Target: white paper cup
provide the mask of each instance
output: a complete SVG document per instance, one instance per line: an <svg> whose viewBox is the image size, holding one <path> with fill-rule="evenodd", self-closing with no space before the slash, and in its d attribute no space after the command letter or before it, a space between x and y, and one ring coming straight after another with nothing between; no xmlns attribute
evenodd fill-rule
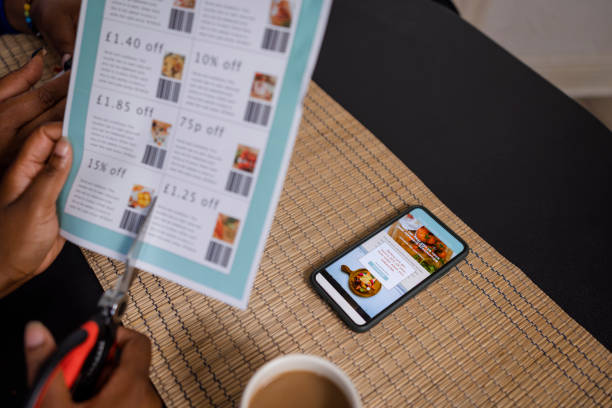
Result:
<svg viewBox="0 0 612 408"><path fill-rule="evenodd" d="M338 367L332 363L322 358L316 356L301 354L291 354L274 359L260 367L249 381L242 396L240 408L247 408L251 399L258 390L269 383L275 378L282 374L293 371L308 371L326 377L339 387L346 397L352 408L360 408L362 407L359 395L355 387L348 376Z"/></svg>

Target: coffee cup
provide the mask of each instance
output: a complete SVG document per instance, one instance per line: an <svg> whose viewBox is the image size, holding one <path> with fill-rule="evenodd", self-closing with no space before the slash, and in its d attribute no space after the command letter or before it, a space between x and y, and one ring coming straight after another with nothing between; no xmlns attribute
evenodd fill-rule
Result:
<svg viewBox="0 0 612 408"><path fill-rule="evenodd" d="M260 397L262 392L269 392L266 387L272 387L282 379L289 380L288 375L299 374L303 375L309 373L315 376L322 377L330 382L342 392L350 408L360 408L362 407L359 395L355 387L348 376L338 367L332 363L322 358L316 356L300 354L291 354L274 359L260 367L249 381L244 391L241 402L240 408L251 408ZM286 396L278 395L279 401L283 400L286 404ZM315 392L318 390L305 390L309 392Z"/></svg>

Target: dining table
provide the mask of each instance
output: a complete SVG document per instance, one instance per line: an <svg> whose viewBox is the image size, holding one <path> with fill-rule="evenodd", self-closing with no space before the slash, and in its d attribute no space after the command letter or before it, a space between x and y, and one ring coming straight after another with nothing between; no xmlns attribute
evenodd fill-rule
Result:
<svg viewBox="0 0 612 408"><path fill-rule="evenodd" d="M482 237L518 267L551 298L609 349L612 345L612 281L604 255L612 245L612 221L608 214L612 204L612 132L579 104L448 8L429 0L397 1L376 8L364 0L335 2L314 79L331 96L370 130L450 208Z"/></svg>
<svg viewBox="0 0 612 408"><path fill-rule="evenodd" d="M313 80L303 101L303 117L285 182L247 308L240 310L149 273L139 274L131 289L124 325L145 334L152 341L151 379L167 407L239 406L246 383L261 366L277 357L294 353L318 355L341 367L354 384L365 407L454 406L611 406L612 400L609 280L605 262L609 239L611 133L597 119L454 12L431 0L380 3L335 1ZM309 285L309 275L414 204L425 206L469 244L466 258L368 332L356 333L347 328ZM119 261L67 244L51 268L0 301L0 312L5 320L0 347L6 366L18 367L23 356L21 331L26 321L36 319L46 324L59 341L94 310L98 295L116 282L125 267ZM35 37L21 35L0 37L0 75L22 65L41 43ZM8 394L14 403L25 390L25 372L0 370L0 384L13 386ZM47 59L47 77L51 76L58 57Z"/></svg>

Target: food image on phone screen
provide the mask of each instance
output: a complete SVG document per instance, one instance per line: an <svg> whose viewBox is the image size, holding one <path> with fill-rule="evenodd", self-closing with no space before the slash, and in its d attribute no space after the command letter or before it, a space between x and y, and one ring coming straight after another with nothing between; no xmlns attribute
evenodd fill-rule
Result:
<svg viewBox="0 0 612 408"><path fill-rule="evenodd" d="M466 246L450 232L434 219L423 208L415 208L410 211L324 268L321 272L322 277L329 281L336 291L336 303L341 304L337 300L337 293L341 295L363 319L350 317L355 323L360 324L370 321L425 280L433 276L458 255L463 254ZM314 277L317 282L322 283L320 278ZM324 291L331 292L327 290L322 286Z"/></svg>

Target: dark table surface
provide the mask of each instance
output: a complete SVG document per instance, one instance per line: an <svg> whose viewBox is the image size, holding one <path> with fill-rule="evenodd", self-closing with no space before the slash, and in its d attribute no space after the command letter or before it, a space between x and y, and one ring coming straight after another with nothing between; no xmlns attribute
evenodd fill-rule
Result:
<svg viewBox="0 0 612 408"><path fill-rule="evenodd" d="M453 211L502 254L526 273L536 284L610 350L612 343L611 273L605 257L610 253L612 226L608 212L611 207L612 134L599 121L564 94L452 12L429 0L396 1L379 4L364 0L335 0L314 80L386 144Z"/></svg>

